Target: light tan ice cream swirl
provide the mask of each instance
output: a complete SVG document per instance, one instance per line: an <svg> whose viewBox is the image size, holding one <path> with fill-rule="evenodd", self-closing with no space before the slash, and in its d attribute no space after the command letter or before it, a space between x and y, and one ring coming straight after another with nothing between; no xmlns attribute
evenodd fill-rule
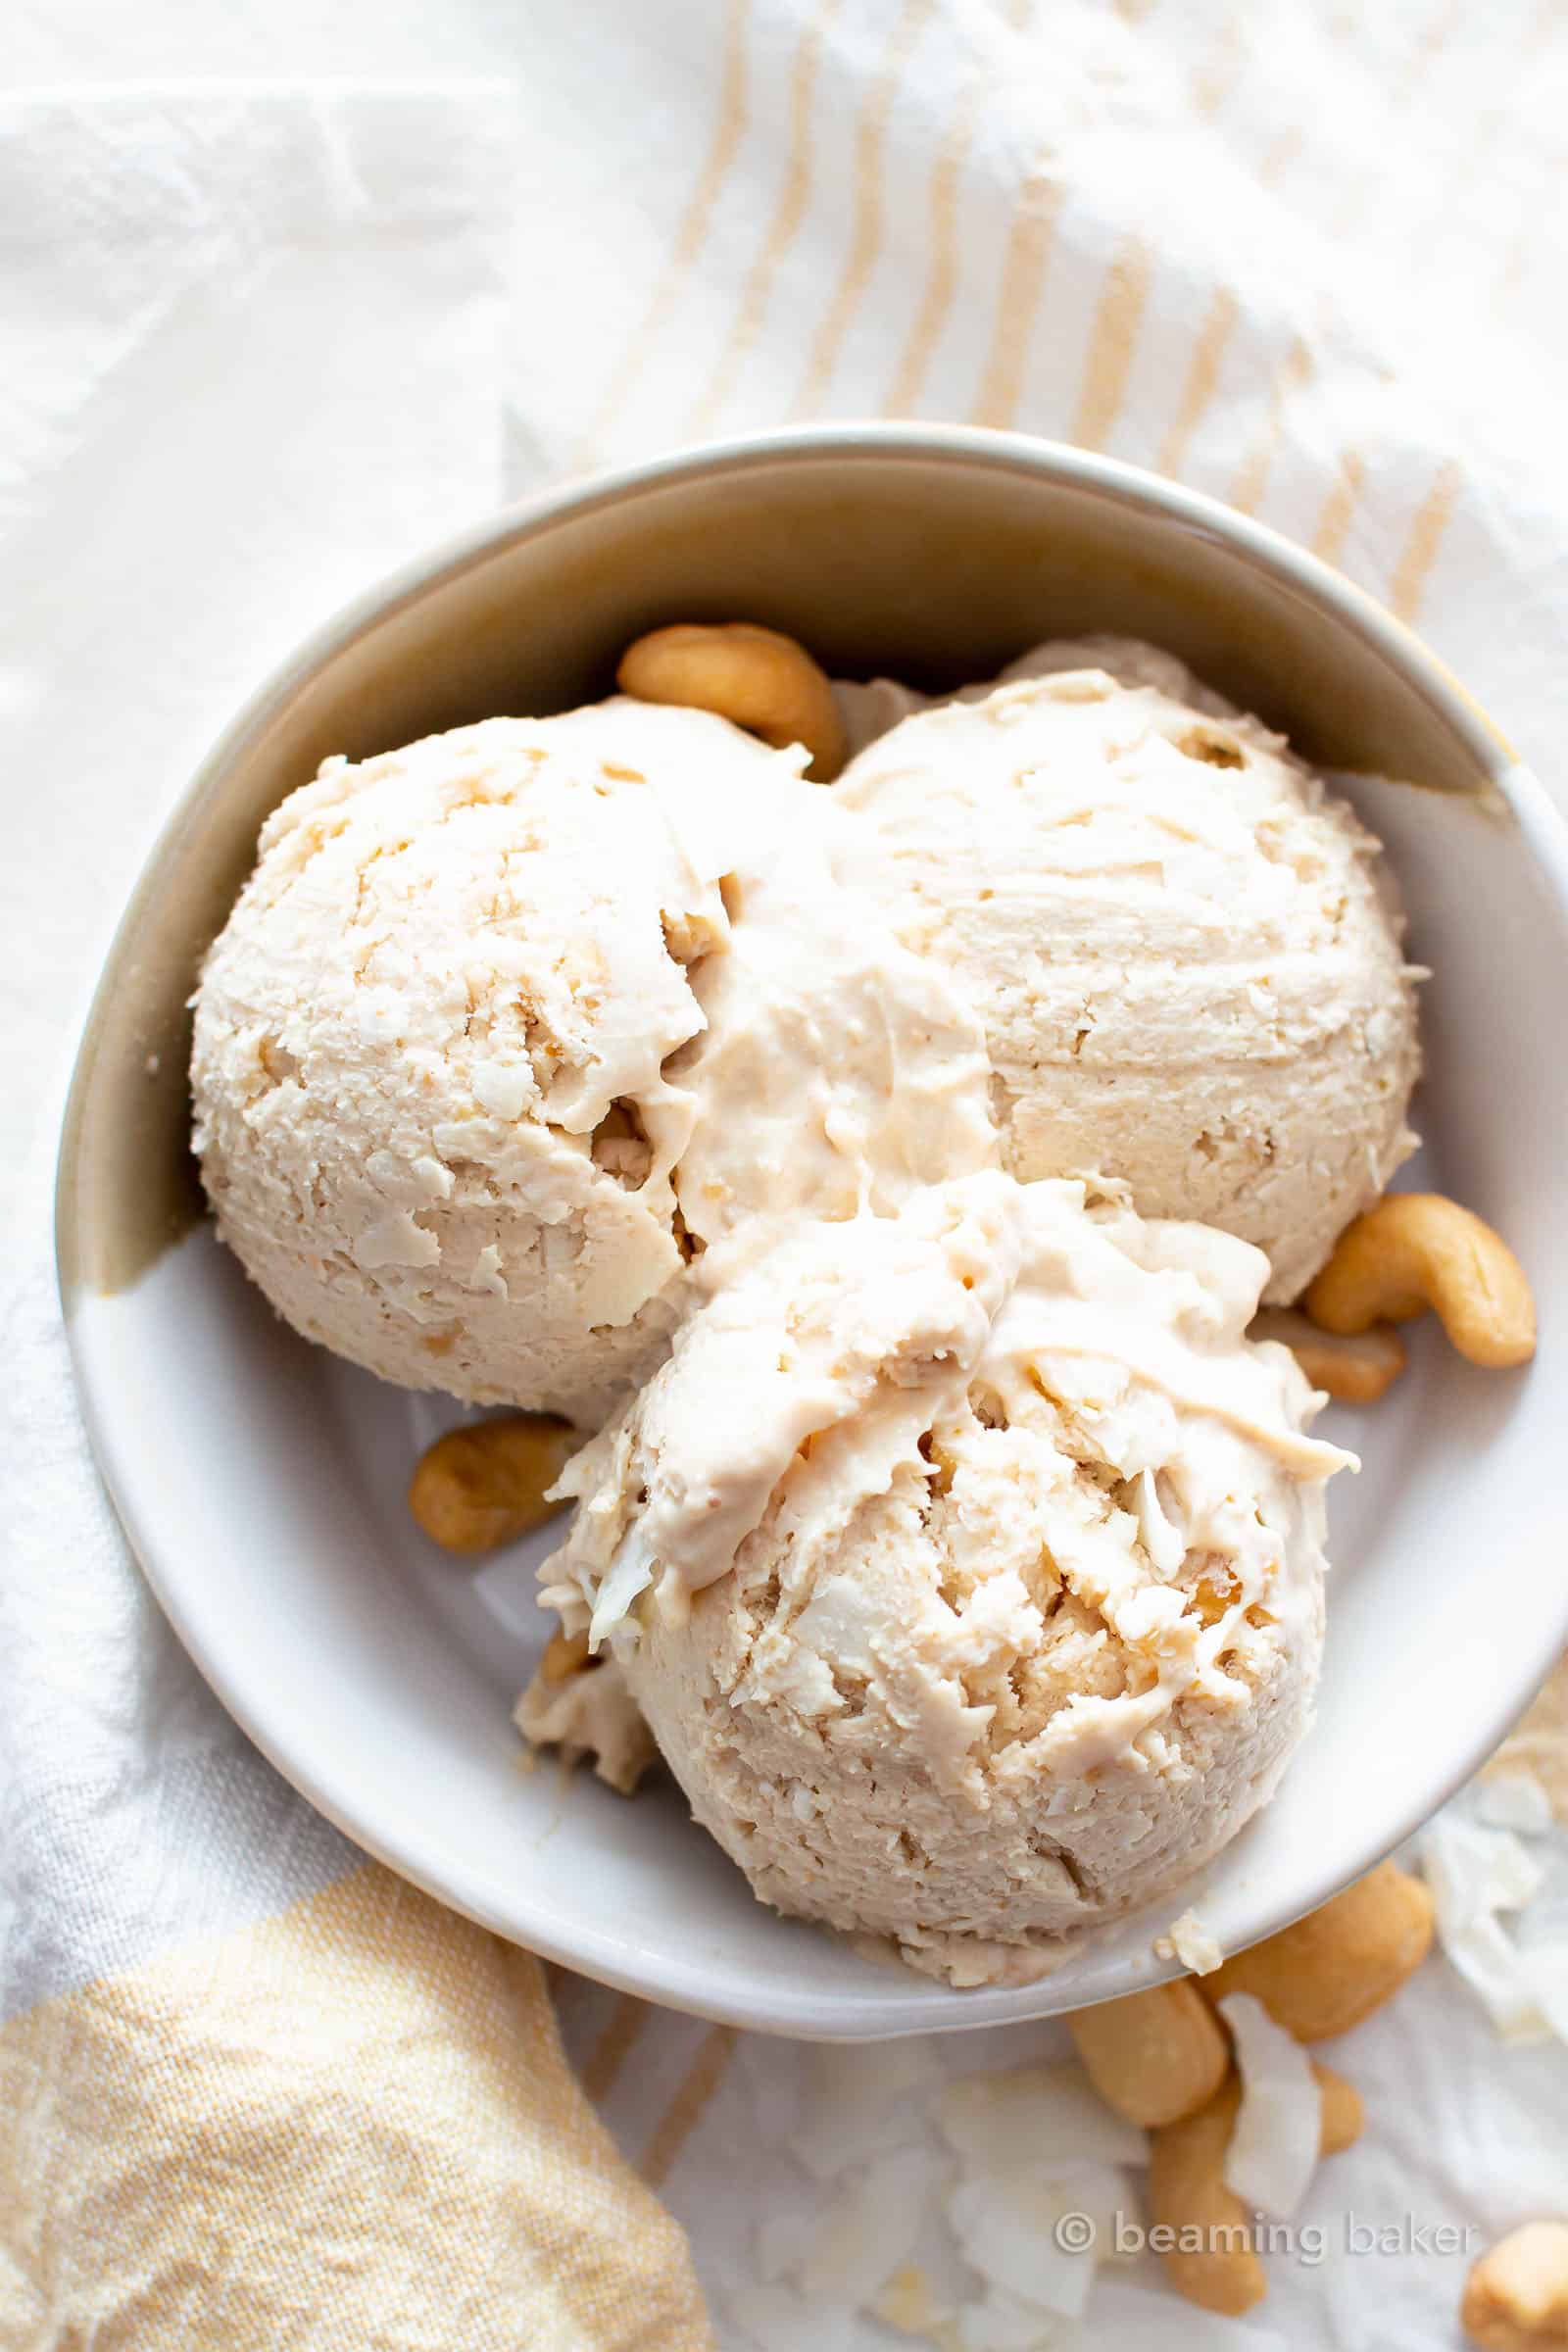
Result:
<svg viewBox="0 0 1568 2352"><path fill-rule="evenodd" d="M195 1143L221 1235L294 1328L390 1380L482 1401L556 1409L588 1426L657 1364L698 1287L692 1261L750 1218L895 1207L912 1184L995 1163L982 1032L944 973L899 946L877 908L842 880L847 815L799 776L803 754L770 752L716 716L615 700L556 718L489 720L354 764L334 759L267 821L256 869L205 964L194 1010Z"/></svg>
<svg viewBox="0 0 1568 2352"><path fill-rule="evenodd" d="M648 1388L572 1461L561 1485L581 1499L566 1543L541 1573L545 1600L608 1646L695 1811L767 1903L893 1943L912 1965L959 1984L1027 1980L1054 1964L1065 1936L1166 1889L1200 1867L1270 1794L1309 1716L1321 1642L1325 1481L1350 1457L1302 1434L1317 1400L1285 1348L1244 1339L1267 1266L1249 1245L1195 1225L1151 1222L1067 1181L1024 1186L992 1172L931 1189L891 1218L804 1226L753 1260L688 1324Z"/></svg>
<svg viewBox="0 0 1568 2352"><path fill-rule="evenodd" d="M945 962L985 1021L1004 1165L1020 1179L1080 1174L1125 1180L1144 1214L1200 1219L1256 1243L1271 1259L1268 1300L1293 1300L1321 1266L1343 1227L1377 1199L1414 1144L1404 1118L1418 1067L1415 1005L1397 901L1375 840L1277 736L1200 686L1175 659L1123 639L1043 646L997 685L907 715L858 753L834 792L868 823L864 878L908 945ZM919 700L888 686L854 690L851 725L861 736Z"/></svg>

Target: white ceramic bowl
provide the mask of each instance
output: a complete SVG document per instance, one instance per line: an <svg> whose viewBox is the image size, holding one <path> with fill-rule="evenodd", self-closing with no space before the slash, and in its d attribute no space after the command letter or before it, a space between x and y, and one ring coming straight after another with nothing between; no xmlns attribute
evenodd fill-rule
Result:
<svg viewBox="0 0 1568 2352"><path fill-rule="evenodd" d="M1416 641L1328 569L1243 518L1151 477L1060 447L956 429L875 426L809 430L697 452L561 492L492 521L394 578L325 628L253 701L210 758L153 856L115 946L80 1056L63 1151L58 1217L63 1286L93 1444L131 1540L179 1635L220 1697L283 1773L353 1838L442 1899L544 1954L655 1999L751 2027L846 2039L1015 2020L1119 1994L1160 1978L1152 1938L1188 1902L1234 1948L1312 1908L1403 1838L1474 1768L1519 1711L1568 1637L1562 1333L1568 1328L1568 1224L1556 1205L1568 1153L1561 1036L1568 956L1568 838L1491 725ZM1425 997L1424 1155L1411 1177L1450 1191L1497 1223L1530 1267L1543 1314L1543 1350L1523 1375L1472 1371L1424 1324L1409 1376L1374 1413L1332 1412L1328 1433L1364 1451L1363 1475L1335 1484L1329 1645L1318 1722L1274 1803L1184 1895L1092 1939L1054 1976L1029 1988L959 1993L858 1956L829 1933L764 1911L667 1788L628 1802L548 1767L525 1774L508 1712L544 1636L532 1610L502 1613L409 1523L401 1497L417 1448L459 1412L380 1385L289 1335L196 1218L185 1139L185 1005L198 958L247 870L260 817L332 751L358 756L488 711L556 710L606 690L619 646L660 619L749 616L799 633L835 668L959 683L1049 634L1116 627L1166 644L1326 763L1362 772L1349 789L1389 845L1413 914L1412 951L1437 970Z"/></svg>

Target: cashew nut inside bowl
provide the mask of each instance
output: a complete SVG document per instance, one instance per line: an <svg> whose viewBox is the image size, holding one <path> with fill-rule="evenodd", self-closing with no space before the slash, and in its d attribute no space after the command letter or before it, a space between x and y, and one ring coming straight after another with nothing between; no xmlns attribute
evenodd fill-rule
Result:
<svg viewBox="0 0 1568 2352"><path fill-rule="evenodd" d="M741 622L725 624L674 624L644 635L627 648L617 669L617 682L626 694L643 701L687 706L724 716L778 749L799 744L810 754L809 775L818 782L832 781L844 764L849 745L829 680L815 660L793 638L758 625Z"/></svg>
<svg viewBox="0 0 1568 2352"><path fill-rule="evenodd" d="M1455 1201L1435 1194L1391 1194L1349 1225L1304 1297L1305 1313L1322 1331L1342 1335L1367 1334L1376 1324L1405 1321L1435 1307L1454 1348L1471 1362L1488 1368L1509 1368L1530 1360L1536 1346L1536 1312L1529 1282L1515 1255L1495 1231Z"/></svg>
<svg viewBox="0 0 1568 2352"><path fill-rule="evenodd" d="M1255 1340L1275 1341L1289 1347L1311 1384L1339 1401L1363 1404L1378 1400L1403 1372L1407 1362L1407 1350L1396 1328L1381 1323L1362 1333L1348 1335L1326 1333L1296 1308L1264 1308L1254 1318L1249 1335Z"/></svg>
<svg viewBox="0 0 1568 2352"><path fill-rule="evenodd" d="M581 1434L554 1415L514 1414L452 1430L426 1449L416 1468L408 1495L411 1513L426 1535L448 1551L470 1557L488 1552L546 1523L561 1506L547 1499L547 1494L581 1442Z"/></svg>

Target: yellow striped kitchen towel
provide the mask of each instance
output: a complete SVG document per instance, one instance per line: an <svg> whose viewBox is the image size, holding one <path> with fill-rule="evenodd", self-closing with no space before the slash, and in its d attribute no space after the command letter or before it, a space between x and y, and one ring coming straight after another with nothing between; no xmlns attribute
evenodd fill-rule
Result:
<svg viewBox="0 0 1568 2352"><path fill-rule="evenodd" d="M523 196L513 252L510 446L516 488L714 435L823 417L914 417L1012 428L1073 442L1175 476L1291 534L1420 624L1485 699L1507 710L1548 784L1568 709L1568 672L1546 651L1568 617L1561 555L1568 454L1558 421L1568 383L1562 89L1568 84L1568 15L1555 0L1503 0L1484 11L1442 0L1381 0L1377 8L1206 0L605 0L592 41L539 40L519 91Z"/></svg>
<svg viewBox="0 0 1568 2352"><path fill-rule="evenodd" d="M375 1865L364 1865L271 1917L41 2004L0 2032L0 2342L8 2348L92 2346L94 2352L708 2352L712 2343L680 2230L617 2155L565 2063L539 1962L442 1909Z"/></svg>

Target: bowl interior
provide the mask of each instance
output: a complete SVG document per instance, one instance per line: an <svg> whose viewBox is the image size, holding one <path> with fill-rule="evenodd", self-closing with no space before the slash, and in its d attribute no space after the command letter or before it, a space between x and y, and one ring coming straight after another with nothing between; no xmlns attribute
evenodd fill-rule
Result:
<svg viewBox="0 0 1568 2352"><path fill-rule="evenodd" d="M1568 1596L1555 1564L1568 1480L1551 1409L1568 1252L1550 1198L1568 1152L1568 1098L1548 1084L1568 944L1562 849L1527 785L1508 786L1506 748L1391 623L1250 526L1103 464L988 436L849 431L712 454L588 490L497 524L378 594L323 633L235 724L160 844L122 928L82 1048L62 1160L60 1261L93 1442L132 1540L196 1662L274 1762L349 1833L435 1892L537 1949L652 1996L752 2026L844 2037L995 2022L1111 1996L1168 1973L1150 1947L1171 1911L1190 1903L1234 1946L1309 1908L1397 1840L1481 1758L1568 1638ZM1336 1488L1329 1651L1319 1721L1274 1804L1186 1895L1100 1936L1038 1986L956 1995L762 1910L666 1789L626 1804L584 1777L524 1768L508 1710L544 1638L527 1591L542 1540L476 1576L437 1555L408 1521L401 1498L415 1454L459 1409L380 1386L287 1334L201 1224L186 1147L186 1004L198 960L249 867L261 817L332 752L358 757L493 711L552 711L605 692L623 643L662 619L755 618L801 635L833 669L945 685L987 674L1042 636L1111 628L1160 642L1336 769L1391 848L1412 913L1412 952L1437 971L1424 999L1428 1075L1416 1118L1429 1144L1410 1180L1451 1190L1496 1222L1526 1257L1544 1311L1543 1354L1524 1376L1474 1373L1423 1327L1411 1375L1374 1414L1333 1413L1326 1432L1363 1452L1365 1471Z"/></svg>

